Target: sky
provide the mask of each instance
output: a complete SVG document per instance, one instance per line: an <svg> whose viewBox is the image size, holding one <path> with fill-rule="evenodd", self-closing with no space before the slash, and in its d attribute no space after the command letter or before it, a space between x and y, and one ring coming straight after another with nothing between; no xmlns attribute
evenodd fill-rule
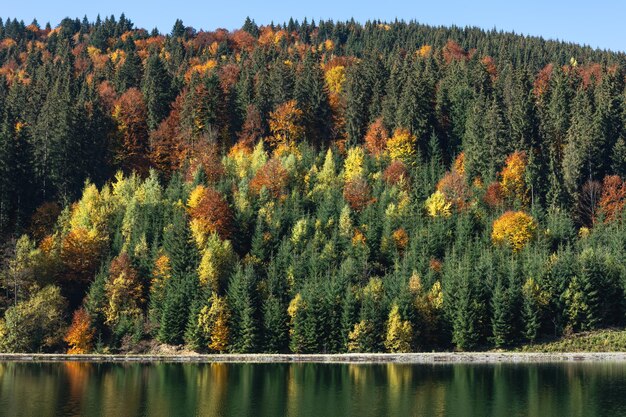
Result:
<svg viewBox="0 0 626 417"><path fill-rule="evenodd" d="M28 24L36 17L42 26L48 21L54 26L64 17L87 17L93 21L97 15L125 14L135 25L149 30L156 27L163 32L169 32L176 18L182 19L185 25L200 29L211 30L218 28L234 29L241 27L247 15L259 24L282 23L292 17L301 21L304 17L317 20L321 19L344 20L352 18L361 22L373 19L388 20L401 19L434 25L478 26L484 29L496 29L584 44L603 49L626 52L626 2L619 0L542 0L483 0L405 0L401 1L379 0L313 0L269 1L239 0L183 0L155 1L114 0L98 1L91 0L75 1L61 0L29 1L7 1L0 8L1 18L16 17Z"/></svg>

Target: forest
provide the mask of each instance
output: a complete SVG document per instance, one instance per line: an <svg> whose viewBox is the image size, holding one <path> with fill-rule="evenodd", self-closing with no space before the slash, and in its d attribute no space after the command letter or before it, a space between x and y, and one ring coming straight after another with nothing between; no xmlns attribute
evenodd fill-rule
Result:
<svg viewBox="0 0 626 417"><path fill-rule="evenodd" d="M56 27L0 18L0 352L145 353L168 347L178 352L229 353L397 352L505 349L601 328L624 328L626 321L626 54L480 28L434 27L414 22L296 21L262 26L247 18L240 30L196 30L177 20L169 34L137 28L124 14L95 20L66 18Z"/></svg>

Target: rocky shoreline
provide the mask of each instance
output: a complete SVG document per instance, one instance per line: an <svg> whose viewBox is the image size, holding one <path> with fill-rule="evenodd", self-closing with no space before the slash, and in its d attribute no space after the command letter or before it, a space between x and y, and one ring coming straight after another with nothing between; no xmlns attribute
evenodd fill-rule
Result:
<svg viewBox="0 0 626 417"><path fill-rule="evenodd" d="M56 354L12 354L0 353L0 362L60 362L67 361L90 362L128 362L209 363L361 363L365 364L384 363L419 364L486 364L509 363L550 363L573 362L626 362L626 352L562 353L530 353L508 352L444 352L440 353L371 354L225 354L195 355L154 355L146 354L104 355L94 354L78 355Z"/></svg>

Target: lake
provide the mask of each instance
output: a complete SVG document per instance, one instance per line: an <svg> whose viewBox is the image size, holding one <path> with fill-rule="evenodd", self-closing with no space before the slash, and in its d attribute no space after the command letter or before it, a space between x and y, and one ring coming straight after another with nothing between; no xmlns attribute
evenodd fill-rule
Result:
<svg viewBox="0 0 626 417"><path fill-rule="evenodd" d="M224 363L190 364L162 363L147 364L89 363L80 362L34 363L0 362L0 416L262 416L431 416L613 416L626 415L626 363L497 364L486 365L324 364L231 364Z"/></svg>

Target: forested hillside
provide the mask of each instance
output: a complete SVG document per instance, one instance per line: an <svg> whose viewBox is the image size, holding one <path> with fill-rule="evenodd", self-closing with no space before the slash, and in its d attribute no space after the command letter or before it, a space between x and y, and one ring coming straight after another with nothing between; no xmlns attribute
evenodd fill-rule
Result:
<svg viewBox="0 0 626 417"><path fill-rule="evenodd" d="M143 352L164 343L202 352L391 352L506 347L570 333L626 325L626 54L475 28L442 28L402 22L308 22L261 26L248 19L240 30L195 31L177 20L170 34L136 28L124 15L96 21L65 19L56 28L0 19L0 229L3 243L0 288L0 351Z"/></svg>

